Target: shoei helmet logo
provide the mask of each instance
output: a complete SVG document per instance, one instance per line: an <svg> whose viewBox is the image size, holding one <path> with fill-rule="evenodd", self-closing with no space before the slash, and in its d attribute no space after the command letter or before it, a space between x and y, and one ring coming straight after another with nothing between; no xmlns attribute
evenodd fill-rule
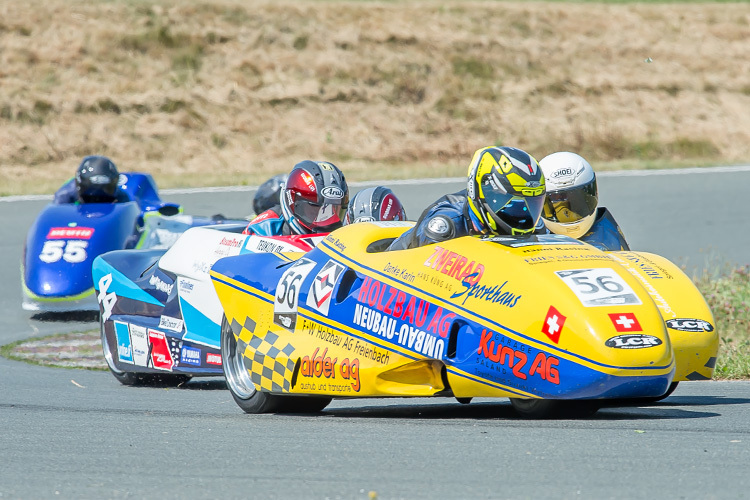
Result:
<svg viewBox="0 0 750 500"><path fill-rule="evenodd" d="M566 167L557 170L551 174L550 178L555 179L566 176L573 176L574 172L572 168Z"/></svg>
<svg viewBox="0 0 750 500"><path fill-rule="evenodd" d="M608 347L620 349L638 349L654 347L662 344L662 341L658 338L650 335L638 334L627 334L625 335L620 335L609 339L604 343Z"/></svg>
<svg viewBox="0 0 750 500"><path fill-rule="evenodd" d="M336 186L330 186L321 190L321 194L326 198L331 199L341 199L344 197L344 193L342 189Z"/></svg>
<svg viewBox="0 0 750 500"><path fill-rule="evenodd" d="M703 320L695 319L678 318L667 320L666 323L667 327L674 330L686 332L712 332L715 328L708 322Z"/></svg>

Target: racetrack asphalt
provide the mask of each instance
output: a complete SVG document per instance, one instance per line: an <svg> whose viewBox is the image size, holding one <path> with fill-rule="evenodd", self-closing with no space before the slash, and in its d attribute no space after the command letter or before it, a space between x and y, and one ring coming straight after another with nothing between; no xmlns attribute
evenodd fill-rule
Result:
<svg viewBox="0 0 750 500"><path fill-rule="evenodd" d="M0 448L4 454L0 470L0 498L218 498L373 498L449 498L745 498L749 484L750 446L750 382L683 382L672 396L649 408L607 408L586 420L522 421L512 415L508 401L483 399L464 406L447 399L337 400L319 416L243 415L220 379L194 380L179 389L123 387L107 372L45 368L0 358ZM747 263L748 240L740 210L750 172L733 172L627 177L600 175L600 201L614 213L634 249L654 252L686 265L691 272L703 268L706 257L736 264ZM0 202L0 246L6 259L0 270L1 344L52 333L96 328L89 316L65 323L21 311L19 262L26 231L45 201ZM242 216L249 210L253 192L242 191L217 194L174 194L167 199L183 203L187 214ZM440 194L461 189L459 181L440 184L395 185L393 189L404 202L411 219Z"/></svg>

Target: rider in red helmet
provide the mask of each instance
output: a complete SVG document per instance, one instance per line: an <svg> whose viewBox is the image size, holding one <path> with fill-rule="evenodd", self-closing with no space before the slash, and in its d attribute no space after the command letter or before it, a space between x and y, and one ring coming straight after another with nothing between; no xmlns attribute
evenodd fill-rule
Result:
<svg viewBox="0 0 750 500"><path fill-rule="evenodd" d="M349 202L348 187L344 176L340 169L330 162L305 160L295 165L280 192L279 204L257 215L247 226L242 234L256 234L262 236L295 235L326 233L341 227Z"/></svg>

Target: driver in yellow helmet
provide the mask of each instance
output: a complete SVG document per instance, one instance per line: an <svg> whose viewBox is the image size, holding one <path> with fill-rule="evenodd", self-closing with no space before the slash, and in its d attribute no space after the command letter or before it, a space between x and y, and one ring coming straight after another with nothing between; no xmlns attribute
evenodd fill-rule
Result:
<svg viewBox="0 0 750 500"><path fill-rule="evenodd" d="M397 250L413 248L467 235L525 235L538 231L547 232L539 221L545 198L545 180L537 161L529 154L519 149L510 147L486 147L476 151L469 166L467 189L441 197L424 211L414 227L403 234L392 243L387 250Z"/></svg>

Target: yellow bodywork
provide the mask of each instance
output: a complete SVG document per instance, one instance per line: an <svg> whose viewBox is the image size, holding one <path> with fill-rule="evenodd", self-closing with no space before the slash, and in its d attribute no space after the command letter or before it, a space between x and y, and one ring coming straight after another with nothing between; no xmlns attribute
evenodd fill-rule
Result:
<svg viewBox="0 0 750 500"><path fill-rule="evenodd" d="M671 381L711 378L718 348L717 331L689 332L667 329L665 321L689 317L713 326L713 316L691 280L673 264L660 256L637 252L605 252L568 238L549 238L536 245L533 240L468 237L410 250L390 252L371 252L407 229L374 222L342 227L304 257L315 263L298 282L293 329L275 322L274 307L287 298L279 274L244 279L258 269L211 272L218 295L258 390L343 397L389 396L524 397L562 398L617 397L622 387L647 378L665 390ZM336 276L329 309L309 305L316 279L330 260L345 270ZM278 254L276 267L287 269L304 254ZM593 286L599 288L596 305L584 305ZM630 329L638 333L623 333L616 328ZM399 306L399 290L406 297Z"/></svg>

